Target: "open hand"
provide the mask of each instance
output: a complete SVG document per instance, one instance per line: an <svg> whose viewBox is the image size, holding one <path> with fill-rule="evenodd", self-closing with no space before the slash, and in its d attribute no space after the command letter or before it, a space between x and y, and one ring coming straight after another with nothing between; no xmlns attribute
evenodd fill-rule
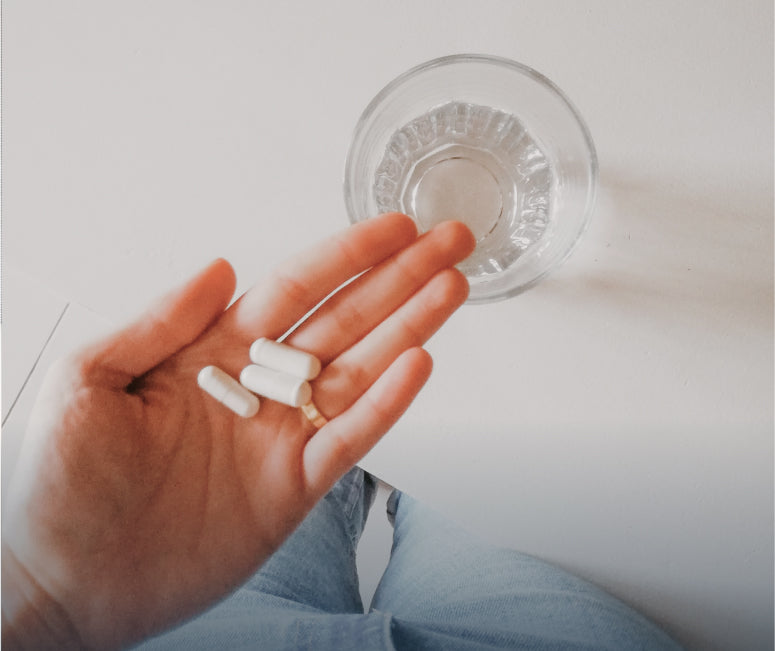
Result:
<svg viewBox="0 0 775 651"><path fill-rule="evenodd" d="M38 625L54 646L118 647L142 639L195 614L240 585L281 544L328 489L380 439L404 412L430 375L431 357L420 347L467 297L468 283L453 267L474 249L473 237L463 225L450 221L419 237L409 217L393 213L363 222L294 259L229 307L235 285L233 269L224 260L217 261L134 323L53 367L38 398L14 477L4 523L3 582L4 642L22 644ZM259 414L246 420L237 416L196 387L199 369L214 363L234 377L248 364L248 345L258 337L279 338L334 290L358 275L288 336L287 342L320 358L324 369L312 383L314 402L330 421L317 431L299 410L263 398Z"/></svg>

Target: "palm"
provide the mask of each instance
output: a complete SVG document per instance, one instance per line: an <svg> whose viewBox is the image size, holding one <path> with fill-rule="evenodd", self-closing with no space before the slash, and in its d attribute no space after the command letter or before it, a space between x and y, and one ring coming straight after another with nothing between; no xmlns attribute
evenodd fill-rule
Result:
<svg viewBox="0 0 775 651"><path fill-rule="evenodd" d="M88 642L100 645L137 639L196 612L247 578L277 547L340 476L372 447L408 406L430 373L430 359L420 347L466 297L467 283L452 267L474 247L469 231L451 223L417 239L409 219L393 214L368 222L294 262L224 311L234 287L230 268L218 265L150 316L87 351L53 377L28 431L30 473L18 474L12 501L17 533L7 537L16 557L63 605ZM370 269L324 304L288 338L289 343L319 356L324 370L313 382L313 399L330 422L317 431L298 410L265 399L256 417L242 420L198 389L195 376L203 366L214 363L235 377L248 362L247 348L258 337L278 338L334 289L366 269ZM57 455L40 453L52 443Z"/></svg>

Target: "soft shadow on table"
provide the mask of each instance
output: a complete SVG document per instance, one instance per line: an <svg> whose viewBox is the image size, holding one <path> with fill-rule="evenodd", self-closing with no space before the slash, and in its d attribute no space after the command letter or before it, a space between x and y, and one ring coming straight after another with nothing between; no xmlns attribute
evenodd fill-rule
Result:
<svg viewBox="0 0 775 651"><path fill-rule="evenodd" d="M550 279L547 293L554 300L558 294L565 300L608 304L623 312L634 313L657 326L661 323L680 323L685 326L761 335L771 334L773 319L773 289L772 266L773 227L771 207L772 187L729 188L721 178L711 193L682 186L669 177L649 179L608 174L602 176L597 203L590 227L574 257L583 258L583 268L564 275L558 283Z"/></svg>

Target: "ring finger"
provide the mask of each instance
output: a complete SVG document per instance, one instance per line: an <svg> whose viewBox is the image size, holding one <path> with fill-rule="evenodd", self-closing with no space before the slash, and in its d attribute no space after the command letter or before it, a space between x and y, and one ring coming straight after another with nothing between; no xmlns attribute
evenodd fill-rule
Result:
<svg viewBox="0 0 775 651"><path fill-rule="evenodd" d="M364 337L327 365L313 384L315 404L325 417L331 418L345 411L362 395L403 352L411 348L422 346L466 299L468 294L468 283L464 276L455 269L445 269L436 274L414 295Z"/></svg>

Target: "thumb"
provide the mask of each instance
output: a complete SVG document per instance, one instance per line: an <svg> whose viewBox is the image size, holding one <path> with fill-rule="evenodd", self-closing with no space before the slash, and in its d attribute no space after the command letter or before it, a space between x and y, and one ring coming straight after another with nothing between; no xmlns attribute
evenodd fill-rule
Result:
<svg viewBox="0 0 775 651"><path fill-rule="evenodd" d="M223 313L232 298L236 284L235 274L230 264L225 259L217 259L182 286L172 291L158 300L138 319L126 327L88 348L84 353L88 366L116 374L122 387L127 386L133 378L139 377L199 337L215 319Z"/></svg>

